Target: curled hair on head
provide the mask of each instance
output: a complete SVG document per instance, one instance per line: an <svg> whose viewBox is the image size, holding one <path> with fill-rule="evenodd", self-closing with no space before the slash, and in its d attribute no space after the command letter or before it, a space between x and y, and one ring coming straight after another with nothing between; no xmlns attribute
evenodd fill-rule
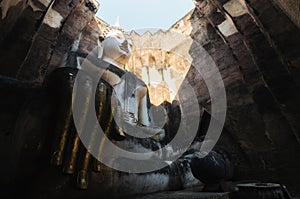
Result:
<svg viewBox="0 0 300 199"><path fill-rule="evenodd" d="M99 38L100 38L100 41L102 41L106 38L109 33L115 30L121 31L124 35L129 36L129 34L122 28L118 26L108 26L102 33Z"/></svg>

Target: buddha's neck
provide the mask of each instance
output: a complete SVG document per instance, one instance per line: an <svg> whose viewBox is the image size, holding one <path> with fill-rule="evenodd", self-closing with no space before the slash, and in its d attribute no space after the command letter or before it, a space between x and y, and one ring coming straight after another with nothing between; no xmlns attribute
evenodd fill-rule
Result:
<svg viewBox="0 0 300 199"><path fill-rule="evenodd" d="M120 63L119 63L115 60L109 57L104 56L102 59L107 62L118 67L119 68L124 70Z"/></svg>

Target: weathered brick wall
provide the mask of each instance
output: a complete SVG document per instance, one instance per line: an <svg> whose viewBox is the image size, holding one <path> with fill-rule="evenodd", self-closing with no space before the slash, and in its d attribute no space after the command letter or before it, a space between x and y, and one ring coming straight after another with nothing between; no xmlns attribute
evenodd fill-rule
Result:
<svg viewBox="0 0 300 199"><path fill-rule="evenodd" d="M298 27L299 29L300 27L300 1L298 0L272 0L291 18L291 19Z"/></svg>
<svg viewBox="0 0 300 199"><path fill-rule="evenodd" d="M299 190L298 183L300 162L298 156L300 151L299 132L300 112L298 103L299 99L298 69L299 65L298 61L300 57L299 38L300 33L298 28L285 14L281 9L270 1L216 0L205 1L199 0L196 12L180 21L172 27L183 34L190 35L198 45L202 45L215 62L223 78L227 95L228 110L225 126L228 132L222 135L220 144L229 149L233 155L236 167L235 177L241 179L258 179L268 181L278 181L290 185L294 191ZM188 73L187 78L193 86L201 104L209 110L210 106L209 95L203 79L193 66ZM194 66L201 63L195 49L191 49Z"/></svg>
<svg viewBox="0 0 300 199"><path fill-rule="evenodd" d="M74 40L83 30L90 21L94 19L94 16L98 8L98 3L93 0L86 0L82 1L76 0L57 1L51 0L33 0L29 1L17 0L1 0L1 9L2 17L0 21L1 36L0 39L0 56L1 68L0 75L7 76L21 80L39 84L43 82L45 75L59 65L65 53L67 53Z"/></svg>

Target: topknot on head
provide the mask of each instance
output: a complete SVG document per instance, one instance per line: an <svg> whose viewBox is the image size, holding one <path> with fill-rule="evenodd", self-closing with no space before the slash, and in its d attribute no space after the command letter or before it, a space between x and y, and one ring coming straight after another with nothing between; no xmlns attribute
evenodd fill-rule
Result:
<svg viewBox="0 0 300 199"><path fill-rule="evenodd" d="M116 25L110 26L109 26L104 30L100 36L100 40L102 41L110 35L110 33L111 33L115 31L119 31L123 33L124 35L129 36L129 33L124 30L124 29L120 27L119 17L118 16L115 24Z"/></svg>

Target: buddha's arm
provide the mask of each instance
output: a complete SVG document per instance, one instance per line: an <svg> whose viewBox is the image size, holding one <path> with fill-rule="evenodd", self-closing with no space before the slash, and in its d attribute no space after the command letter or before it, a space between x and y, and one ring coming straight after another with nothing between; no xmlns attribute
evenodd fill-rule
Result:
<svg viewBox="0 0 300 199"><path fill-rule="evenodd" d="M138 113L138 119L139 123L145 126L150 126L149 112L148 108L147 99L147 87L140 87L138 88L137 89L137 97L139 100L137 104L136 103L137 108L136 109Z"/></svg>
<svg viewBox="0 0 300 199"><path fill-rule="evenodd" d="M116 84L120 83L121 79L118 75L109 70L110 64L95 57L89 56L85 57L87 58L78 57L77 60L81 70L83 70L93 77L97 79L100 77L105 81L112 86L116 85Z"/></svg>

